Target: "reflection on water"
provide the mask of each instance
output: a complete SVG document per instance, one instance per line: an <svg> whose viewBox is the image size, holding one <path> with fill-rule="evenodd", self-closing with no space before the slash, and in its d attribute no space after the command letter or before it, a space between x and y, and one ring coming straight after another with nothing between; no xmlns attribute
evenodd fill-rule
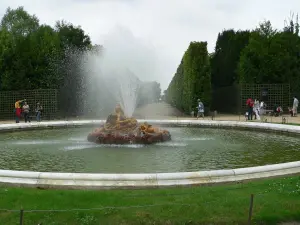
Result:
<svg viewBox="0 0 300 225"><path fill-rule="evenodd" d="M86 136L91 129L89 128L74 128L70 129L56 129L48 130L24 131L0 134L0 169L72 172L127 173L166 172L190 171L244 167L278 163L300 160L300 148L298 137L249 131L243 131L203 128L168 128L172 135L172 141L153 145L97 145L86 141Z"/></svg>

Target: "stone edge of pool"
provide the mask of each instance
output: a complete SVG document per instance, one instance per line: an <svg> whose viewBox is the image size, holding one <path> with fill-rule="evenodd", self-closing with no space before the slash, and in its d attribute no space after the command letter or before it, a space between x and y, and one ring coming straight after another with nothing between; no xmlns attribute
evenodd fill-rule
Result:
<svg viewBox="0 0 300 225"><path fill-rule="evenodd" d="M63 173L41 172L26 171L0 170L0 183L13 186L25 186L41 188L58 188L81 189L97 189L120 188L153 188L171 186L196 185L201 185L225 183L236 182L280 176L296 174L300 173L300 161L253 167L222 170L199 171L193 172L162 173L126 174L107 174L85 173ZM249 122L225 121L190 120L147 120L151 124L178 126L202 126L215 127L257 129L293 133L300 134L300 126L265 123ZM22 130L38 128L78 126L89 125L96 125L105 122L104 120L83 120L79 121L58 121L34 123L22 124L0 124L0 131L21 129ZM139 122L144 122L145 120L139 120Z"/></svg>

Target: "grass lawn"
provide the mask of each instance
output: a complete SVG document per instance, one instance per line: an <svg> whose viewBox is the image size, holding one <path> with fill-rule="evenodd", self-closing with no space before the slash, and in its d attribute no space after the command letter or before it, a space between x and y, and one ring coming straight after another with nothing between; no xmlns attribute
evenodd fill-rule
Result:
<svg viewBox="0 0 300 225"><path fill-rule="evenodd" d="M250 196L254 193L254 203L252 224L274 224L287 221L300 221L300 176L291 176L293 177L280 178L257 181L243 184L222 185L218 186L186 187L143 190L100 190L96 191L70 190L44 190L25 188L0 187L0 224L9 225L19 224L20 211L8 211L4 209L19 210L22 206L24 210L24 225L36 225L40 222L44 225L63 225L136 224L239 224L247 224Z"/></svg>

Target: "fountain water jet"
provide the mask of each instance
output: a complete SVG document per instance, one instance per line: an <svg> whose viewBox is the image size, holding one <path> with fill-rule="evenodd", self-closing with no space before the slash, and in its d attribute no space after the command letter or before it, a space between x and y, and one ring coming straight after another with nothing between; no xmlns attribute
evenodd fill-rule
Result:
<svg viewBox="0 0 300 225"><path fill-rule="evenodd" d="M131 32L125 28L121 27L117 27L105 37L107 38L103 43L104 47L100 46L96 46L93 51L86 52L83 57L82 63L83 75L89 84L87 85L88 92L86 102L96 102L96 105L107 108L111 111L113 106L118 102L122 107L126 116L131 117L136 109L139 98L139 92L143 82L148 80L155 72L155 64L156 58L153 51L133 36ZM106 96L101 101L95 97L95 93L100 98ZM152 95L151 90L149 90L149 95ZM98 93L102 90L101 94Z"/></svg>
<svg viewBox="0 0 300 225"><path fill-rule="evenodd" d="M137 104L139 89L142 83L134 73L120 61L118 61L110 55L109 49L103 49L99 55L99 53L95 54L94 52L86 52L84 55L83 66L84 70L84 74L90 82L88 89L91 93L87 96L93 96L97 90L100 91L104 89L106 93L100 93L108 96L110 101L120 104L124 110L124 112L127 117L131 117L133 114ZM89 98L87 101L91 101Z"/></svg>

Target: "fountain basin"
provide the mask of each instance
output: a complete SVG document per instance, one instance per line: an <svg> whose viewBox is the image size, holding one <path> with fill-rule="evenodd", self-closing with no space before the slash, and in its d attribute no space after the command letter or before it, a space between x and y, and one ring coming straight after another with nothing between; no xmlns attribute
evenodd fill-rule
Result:
<svg viewBox="0 0 300 225"><path fill-rule="evenodd" d="M40 164L45 169L38 168L39 159L33 158L28 160L29 155L42 150L37 148L25 157L24 152L26 146L15 147L18 152L17 160L21 162L18 166L6 156L1 157L3 162L8 161L6 165L15 170L9 170L2 166L0 172L0 183L24 186L43 187L88 188L137 187L151 187L185 185L195 185L231 182L300 173L300 161L291 163L287 161L300 160L296 157L297 149L297 137L283 137L279 140L285 142L276 150L276 142L267 152L259 151L257 157L250 154L256 149L247 149L242 152L235 152L232 156L245 160L246 156L251 164L237 164L228 166L228 162L224 164L220 164L225 157L224 153L231 151L237 140L232 141L233 145L223 143L224 151L214 155L212 164L204 165L194 160L198 160L190 151L183 155L178 152L184 146L170 146L164 154L160 155L165 150L159 145L148 146L146 152L141 148L130 151L124 151L124 148L114 147L103 150L107 155L100 158L95 156L100 150L87 150L66 152L66 158L59 158L51 170L44 167L62 153L54 152ZM293 133L300 133L300 127L280 124L256 123L228 121L165 120L148 120L152 124L157 124L174 127L190 126L185 131L192 130L185 137L192 139L194 133L206 127L242 128L249 130L268 130L272 133L265 133L258 132L257 136L265 140L272 139L267 143L263 144L267 147L272 144L272 140L276 140L281 134L273 136L274 132ZM36 129L37 128L70 127L88 125L103 124L105 121L58 121L54 122L47 122L27 124L0 124L0 131ZM103 171L78 170L74 167L64 171L67 162L61 162L61 159L69 160L73 164L77 163L72 158L72 153L77 154L79 160L91 156L88 160L94 159ZM235 129L222 130L210 129L225 138ZM205 158L209 152L204 149L208 145L193 149L195 155L198 149L202 151L199 160ZM247 140L256 134L249 131L238 131ZM282 157L274 157L282 151L287 151L288 160L282 162ZM110 164L125 161L128 168L112 166ZM55 143L45 143L44 147L52 151ZM140 166L145 164L154 166L149 170L144 170ZM141 163L133 170L128 170L136 163ZM22 131L24 140L27 133L33 132L40 133L35 131L26 132ZM176 129L171 128L176 142ZM254 161L264 159L259 163L270 164L265 166ZM197 165L192 170L184 166ZM293 140L294 143L287 148L283 148ZM146 158L153 153L154 159ZM217 144L215 140L211 140L210 144ZM206 128L203 135L210 131ZM55 134L60 130L51 130ZM221 167L208 167L213 165ZM75 142L71 138L69 142ZM162 164L154 164L160 161ZM31 172L27 170L32 170L38 172ZM250 165L261 165L256 167ZM270 165L272 162L277 165ZM111 168L120 169L117 171ZM62 136L60 132L57 136Z"/></svg>

